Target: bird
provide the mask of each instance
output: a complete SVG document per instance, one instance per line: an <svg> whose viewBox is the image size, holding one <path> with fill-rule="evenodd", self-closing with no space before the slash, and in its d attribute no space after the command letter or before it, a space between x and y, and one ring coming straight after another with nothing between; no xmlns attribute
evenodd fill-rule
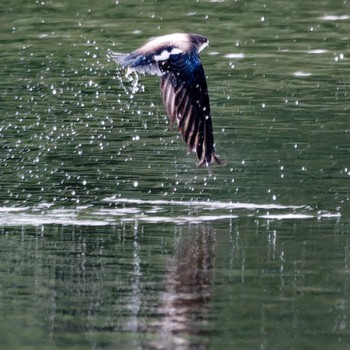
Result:
<svg viewBox="0 0 350 350"><path fill-rule="evenodd" d="M199 54L209 43L208 39L201 35L193 33L173 33L152 38L142 46L131 53L125 54L110 51L110 56L116 63L132 72L155 75L160 76L160 88L164 104L169 117L171 126L176 122L183 141L188 145L188 150L196 153L197 160L197 166L201 167L213 164L222 165L221 161L216 154L214 140L209 96L205 72L201 62Z"/></svg>

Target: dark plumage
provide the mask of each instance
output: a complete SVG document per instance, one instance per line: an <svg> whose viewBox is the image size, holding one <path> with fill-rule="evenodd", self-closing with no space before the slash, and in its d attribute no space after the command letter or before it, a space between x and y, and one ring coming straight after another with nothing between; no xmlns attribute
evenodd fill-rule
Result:
<svg viewBox="0 0 350 350"><path fill-rule="evenodd" d="M158 37L152 39L140 48L129 54L111 53L111 57L122 66L139 73L146 73L160 76L162 81L160 85L164 104L167 110L171 125L176 121L183 139L187 144L190 150L196 152L199 166L208 165L212 163L222 164L215 154L210 105L206 79L203 67L198 54L208 45L208 40L203 36L196 34L177 33Z"/></svg>

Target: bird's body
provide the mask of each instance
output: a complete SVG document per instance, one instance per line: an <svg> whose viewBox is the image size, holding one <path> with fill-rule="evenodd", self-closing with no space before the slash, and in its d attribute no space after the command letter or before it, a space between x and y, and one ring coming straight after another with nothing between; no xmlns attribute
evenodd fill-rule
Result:
<svg viewBox="0 0 350 350"><path fill-rule="evenodd" d="M157 75L161 76L161 90L164 104L167 110L171 125L176 121L183 139L187 144L190 150L196 152L199 166L208 165L212 163L221 164L215 153L209 97L206 79L203 67L198 54L208 45L208 40L199 34L176 33L154 38L138 49L129 54L112 53L112 58L124 67L136 72Z"/></svg>

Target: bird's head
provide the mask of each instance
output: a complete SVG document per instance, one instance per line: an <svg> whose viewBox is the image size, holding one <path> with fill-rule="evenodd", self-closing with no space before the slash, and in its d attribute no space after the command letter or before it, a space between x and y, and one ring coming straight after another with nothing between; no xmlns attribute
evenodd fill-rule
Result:
<svg viewBox="0 0 350 350"><path fill-rule="evenodd" d="M199 52L200 52L206 47L209 45L209 40L205 37L201 35L197 34L190 33L189 36L191 40L191 41L196 47L198 51Z"/></svg>

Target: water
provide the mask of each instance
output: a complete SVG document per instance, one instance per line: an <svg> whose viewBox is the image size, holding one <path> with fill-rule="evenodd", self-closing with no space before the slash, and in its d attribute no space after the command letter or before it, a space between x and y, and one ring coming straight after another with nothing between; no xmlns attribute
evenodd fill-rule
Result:
<svg viewBox="0 0 350 350"><path fill-rule="evenodd" d="M4 1L1 6L0 135L1 158L0 205L0 344L3 349L76 349L81 348L232 349L347 349L349 342L349 179L350 175L348 103L349 5L346 1L317 2L212 1L187 3L159 2L95 2L86 0L78 2ZM201 55L208 79L217 152L228 165L211 170L195 168L195 155L188 154L175 128L171 129L164 111L157 77L140 77L138 85L124 77L124 73L107 56L108 49L129 53L150 37L177 31L197 32L209 37L210 45Z"/></svg>

